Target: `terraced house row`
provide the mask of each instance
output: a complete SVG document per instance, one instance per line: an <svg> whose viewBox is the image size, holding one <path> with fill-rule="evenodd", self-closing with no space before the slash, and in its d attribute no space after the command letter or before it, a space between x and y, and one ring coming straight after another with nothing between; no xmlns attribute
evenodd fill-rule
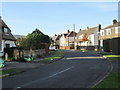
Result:
<svg viewBox="0 0 120 90"><path fill-rule="evenodd" d="M89 50L98 50L108 52L113 52L115 54L120 54L120 47L119 49L120 41L120 22L116 22L118 21L114 19L111 25L109 25L103 28L101 28L101 24L98 25L94 27L88 27L85 29L84 30L80 29L78 33L77 33L73 31L69 31L69 29L67 33L64 33L60 35L56 35L56 34L52 37L52 41L55 48L58 49L68 49L66 50L73 49L81 49L83 48Z"/></svg>

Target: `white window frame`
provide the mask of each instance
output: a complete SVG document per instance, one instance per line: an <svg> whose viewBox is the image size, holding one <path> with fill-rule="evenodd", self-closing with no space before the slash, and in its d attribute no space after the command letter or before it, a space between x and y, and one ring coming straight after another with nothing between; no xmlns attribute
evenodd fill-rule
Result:
<svg viewBox="0 0 120 90"><path fill-rule="evenodd" d="M111 35L111 30L113 29L106 29L106 35Z"/></svg>
<svg viewBox="0 0 120 90"><path fill-rule="evenodd" d="M105 35L104 30L101 30L100 33L101 36L104 36Z"/></svg>
<svg viewBox="0 0 120 90"><path fill-rule="evenodd" d="M83 34L79 36L79 39L82 39L83 38Z"/></svg>
<svg viewBox="0 0 120 90"><path fill-rule="evenodd" d="M120 27L115 27L115 34L120 34Z"/></svg>
<svg viewBox="0 0 120 90"><path fill-rule="evenodd" d="M8 28L4 28L4 32L7 33L8 32Z"/></svg>

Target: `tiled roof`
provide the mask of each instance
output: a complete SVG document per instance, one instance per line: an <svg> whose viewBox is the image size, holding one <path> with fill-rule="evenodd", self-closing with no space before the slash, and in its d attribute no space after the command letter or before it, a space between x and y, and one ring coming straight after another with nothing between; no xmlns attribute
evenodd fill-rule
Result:
<svg viewBox="0 0 120 90"><path fill-rule="evenodd" d="M69 36L73 37L76 36L76 32L71 31L71 33L70 31L67 35L67 37L71 37Z"/></svg>
<svg viewBox="0 0 120 90"><path fill-rule="evenodd" d="M95 31L96 29L97 31L98 26L90 28L87 29L81 30L80 30L77 35L77 37L81 35L86 33L87 37L88 36L94 33ZM78 41L76 42L81 41L83 40L81 40L79 38L74 41Z"/></svg>
<svg viewBox="0 0 120 90"><path fill-rule="evenodd" d="M67 34L64 33L63 35L65 36L66 39Z"/></svg>
<svg viewBox="0 0 120 90"><path fill-rule="evenodd" d="M0 28L4 28L2 27L8 28L8 32L6 33L3 32L2 35L2 39L15 41L16 40L14 36L11 34L11 30L10 29L1 18L0 20Z"/></svg>
<svg viewBox="0 0 120 90"><path fill-rule="evenodd" d="M112 25L110 25L102 29L102 30L107 29L114 27L116 27L120 26L120 22L118 22Z"/></svg>
<svg viewBox="0 0 120 90"><path fill-rule="evenodd" d="M88 36L94 33L95 31L98 27L99 26L91 28L90 27L87 31L86 29L87 36Z"/></svg>

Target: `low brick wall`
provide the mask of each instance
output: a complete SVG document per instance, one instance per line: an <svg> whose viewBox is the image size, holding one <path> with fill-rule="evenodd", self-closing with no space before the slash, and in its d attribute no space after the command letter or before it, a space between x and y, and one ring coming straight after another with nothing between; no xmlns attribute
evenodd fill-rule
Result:
<svg viewBox="0 0 120 90"><path fill-rule="evenodd" d="M45 49L37 49L37 50L25 51L24 52L24 56L29 55L27 54L31 54L35 57L40 57L44 55L45 53L46 55L46 53Z"/></svg>
<svg viewBox="0 0 120 90"><path fill-rule="evenodd" d="M66 50L70 50L70 46L66 46L65 48Z"/></svg>

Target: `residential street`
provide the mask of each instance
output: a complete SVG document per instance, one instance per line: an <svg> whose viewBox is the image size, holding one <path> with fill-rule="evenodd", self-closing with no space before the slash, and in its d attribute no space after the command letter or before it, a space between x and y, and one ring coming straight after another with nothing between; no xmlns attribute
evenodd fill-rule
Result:
<svg viewBox="0 0 120 90"><path fill-rule="evenodd" d="M15 88L13 89L22 88L90 88L105 76L111 69L110 63L104 58L98 55L93 51L94 52L85 52L70 50L61 50L66 53L66 55L63 59L53 63L44 65L40 65L36 70L36 68L23 73L8 77L4 78L3 77L2 84L3 88Z"/></svg>

